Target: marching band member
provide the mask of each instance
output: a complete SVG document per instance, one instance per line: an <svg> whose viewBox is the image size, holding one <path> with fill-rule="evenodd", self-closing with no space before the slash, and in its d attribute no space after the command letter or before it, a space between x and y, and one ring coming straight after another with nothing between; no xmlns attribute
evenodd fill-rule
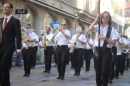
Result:
<svg viewBox="0 0 130 86"><path fill-rule="evenodd" d="M84 52L83 54L85 43L86 45L86 39L85 35L82 34L82 29L79 25L76 29L77 34L76 32L76 34L72 36L72 38L70 42L70 52L74 52L71 54L73 54L74 64L74 68L75 72L74 75L79 76L80 76L80 74L82 63L82 61L83 57L82 59ZM71 51L71 47L72 49L74 46L74 51Z"/></svg>
<svg viewBox="0 0 130 86"><path fill-rule="evenodd" d="M127 51L126 47L127 48L128 47L128 43L126 39L125 39L121 33L120 34L121 39L120 39L122 43L120 47L121 47L122 51L122 55L121 66L121 70L120 71L121 75L123 75L125 68L125 59Z"/></svg>
<svg viewBox="0 0 130 86"><path fill-rule="evenodd" d="M36 40L34 44L33 51L32 55L33 53L32 57L31 66L31 68L35 68L36 62L36 55L38 48L38 44L39 38L37 34L36 34L34 29L32 29L32 33Z"/></svg>
<svg viewBox="0 0 130 86"><path fill-rule="evenodd" d="M62 25L61 29L60 30L56 35L54 38L54 40L57 45L56 51L57 65L59 76L56 78L59 79L64 80L65 71L66 67L66 62L68 51L68 42L69 44L68 39L69 39L71 34L69 30L65 29L67 28L67 24L65 20L63 20L61 25Z"/></svg>
<svg viewBox="0 0 130 86"><path fill-rule="evenodd" d="M46 44L44 52L45 56L45 70L42 72L47 73L45 72L50 73L51 67L51 61L53 50L53 44L54 43L50 42L50 38L54 35L51 33L51 31L50 27L46 27L46 34L44 36L45 40L44 38L45 42L45 46Z"/></svg>
<svg viewBox="0 0 130 86"><path fill-rule="evenodd" d="M93 46L94 44L93 39L90 38L90 34L87 33L86 36L87 39L85 47L84 56L86 63L86 70L84 71L90 71L90 60L92 56L93 52Z"/></svg>
<svg viewBox="0 0 130 86"><path fill-rule="evenodd" d="M119 76L119 71L120 73L121 69L122 64L121 66L122 54L121 47L120 47L122 43L120 36L120 35L117 31L116 33L118 38L116 44L117 52L115 60L115 64L116 68L115 73L115 78L117 79Z"/></svg>
<svg viewBox="0 0 130 86"><path fill-rule="evenodd" d="M114 77L114 67L115 59L117 54L117 50L116 45L114 46L115 45L110 45L113 47L111 49L113 53L114 54L110 63L109 76L109 83L111 84ZM115 28L115 25L113 21L111 27L114 28ZM116 31L116 35L119 39L119 36L117 30ZM117 42L117 41L116 40L116 42Z"/></svg>
<svg viewBox="0 0 130 86"><path fill-rule="evenodd" d="M96 18L93 23L89 26L89 30L94 32L96 33L95 38L95 45L94 43L95 48L94 50L95 50L99 49L99 47L100 47L100 50L101 50L99 54L98 52L98 54L94 51L95 53L94 56L95 54L95 59L94 63L95 61L96 77L96 82L97 86L102 86L100 85L106 86L108 85L109 73L109 67L112 57L111 48L110 50L111 46L111 45L115 45L116 43L116 41L117 37L115 33L116 33L114 28L111 27L111 16L109 12L106 11L101 14L103 15L98 14L100 13L98 13ZM97 25L99 24L95 25L98 20L101 15L101 22L100 30L100 34L98 33L99 27L98 29L99 25ZM106 37L108 29L110 30L111 29L110 37L108 38ZM100 39L100 46L97 45L99 44L97 43L99 43L98 41Z"/></svg>
<svg viewBox="0 0 130 86"><path fill-rule="evenodd" d="M23 76L29 77L30 73L31 63L32 55L34 44L34 42L36 42L35 36L33 34L31 29L31 25L29 24L27 24L26 27L25 31L26 33L29 37L27 39L26 37L24 38L22 34L22 36L23 46L22 53L24 64L24 68L25 74ZM28 41L28 46L27 44Z"/></svg>

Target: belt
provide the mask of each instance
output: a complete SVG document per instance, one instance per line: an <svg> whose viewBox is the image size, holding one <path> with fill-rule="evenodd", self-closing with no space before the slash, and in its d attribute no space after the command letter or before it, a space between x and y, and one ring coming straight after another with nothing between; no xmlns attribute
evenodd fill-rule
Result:
<svg viewBox="0 0 130 86"><path fill-rule="evenodd" d="M68 46L66 45L56 45L59 46Z"/></svg>
<svg viewBox="0 0 130 86"><path fill-rule="evenodd" d="M92 50L93 49L89 49L85 48L88 50Z"/></svg>
<svg viewBox="0 0 130 86"><path fill-rule="evenodd" d="M32 48L34 47L23 47L23 49L27 49Z"/></svg>

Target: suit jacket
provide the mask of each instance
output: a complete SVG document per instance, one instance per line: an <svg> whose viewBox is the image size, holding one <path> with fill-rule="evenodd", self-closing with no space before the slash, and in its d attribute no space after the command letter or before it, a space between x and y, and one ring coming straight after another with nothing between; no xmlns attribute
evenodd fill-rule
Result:
<svg viewBox="0 0 130 86"><path fill-rule="evenodd" d="M0 48L0 52L9 51L14 51L15 49L15 37L16 39L16 47L17 49L21 49L21 31L20 27L21 29L20 21L12 16L8 22L4 30L2 28L3 23L4 19L5 18L0 18L1 27L2 33L2 42Z"/></svg>

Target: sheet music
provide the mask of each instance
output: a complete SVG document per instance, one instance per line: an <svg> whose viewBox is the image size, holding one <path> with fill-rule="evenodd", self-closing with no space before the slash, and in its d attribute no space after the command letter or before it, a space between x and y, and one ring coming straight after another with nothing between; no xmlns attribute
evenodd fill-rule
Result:
<svg viewBox="0 0 130 86"><path fill-rule="evenodd" d="M32 34L32 30L31 29L27 29L24 31L28 34Z"/></svg>
<svg viewBox="0 0 130 86"><path fill-rule="evenodd" d="M58 24L54 24L54 29L60 29L60 25Z"/></svg>

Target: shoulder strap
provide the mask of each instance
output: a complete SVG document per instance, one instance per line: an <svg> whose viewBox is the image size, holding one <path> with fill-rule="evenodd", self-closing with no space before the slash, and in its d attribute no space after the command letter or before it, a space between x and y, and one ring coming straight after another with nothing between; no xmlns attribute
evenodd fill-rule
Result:
<svg viewBox="0 0 130 86"><path fill-rule="evenodd" d="M110 35L112 28L110 27L109 26L107 32L106 37L109 38L110 36ZM102 50L105 50L108 43L109 42L105 42L105 40L102 48Z"/></svg>

